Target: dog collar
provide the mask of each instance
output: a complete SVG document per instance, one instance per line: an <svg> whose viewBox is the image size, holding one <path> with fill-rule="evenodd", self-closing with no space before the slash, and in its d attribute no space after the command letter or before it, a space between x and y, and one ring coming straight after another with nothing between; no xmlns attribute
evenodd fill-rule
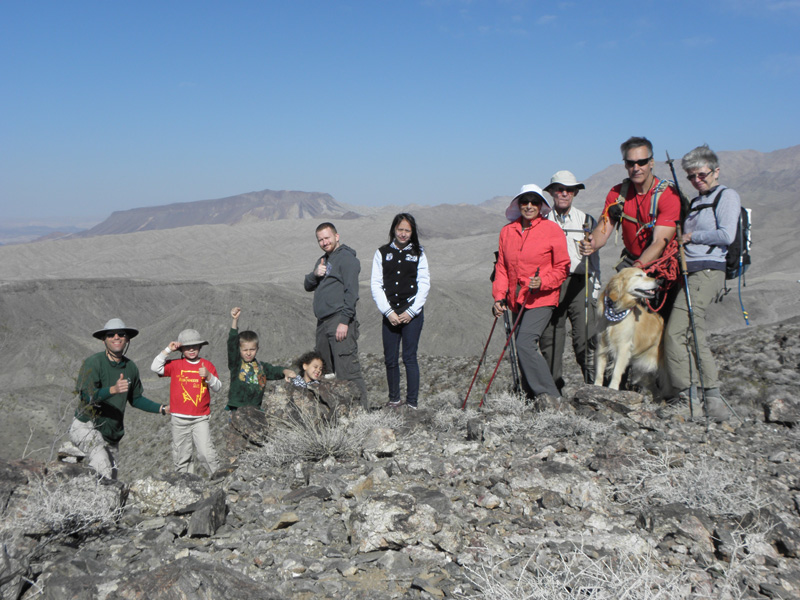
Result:
<svg viewBox="0 0 800 600"><path fill-rule="evenodd" d="M622 320L629 314L631 309L627 309L620 311L615 309L613 301L606 295L604 298L604 315L606 319L612 322L618 322Z"/></svg>

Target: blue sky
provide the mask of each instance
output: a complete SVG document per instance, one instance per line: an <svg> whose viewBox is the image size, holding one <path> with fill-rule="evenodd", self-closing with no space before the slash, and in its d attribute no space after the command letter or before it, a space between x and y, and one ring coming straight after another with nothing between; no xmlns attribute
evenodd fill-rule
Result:
<svg viewBox="0 0 800 600"><path fill-rule="evenodd" d="M497 195L513 195L523 183L546 183L553 172L566 167L583 179L619 160L618 145L630 135L645 135L655 143L657 160L668 150L675 157L706 141L716 150L754 149L765 152L800 144L800 0L620 1L573 2L508 0L338 1L41 1L3 0L0 4L0 195L4 220L104 218L114 210L222 197L263 189L328 192L341 202L363 205L477 203Z"/></svg>

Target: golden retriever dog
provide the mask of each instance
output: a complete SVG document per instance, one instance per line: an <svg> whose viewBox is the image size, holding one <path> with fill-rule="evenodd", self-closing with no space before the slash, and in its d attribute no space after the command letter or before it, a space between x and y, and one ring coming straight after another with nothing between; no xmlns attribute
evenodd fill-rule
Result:
<svg viewBox="0 0 800 600"><path fill-rule="evenodd" d="M602 385L609 355L614 358L613 371L609 387L618 390L624 372L630 364L638 377L658 371L662 361L661 344L664 322L661 316L650 311L644 304L644 300L653 298L659 283L639 268L625 268L611 278L601 296L598 308L599 343L596 358L595 385Z"/></svg>

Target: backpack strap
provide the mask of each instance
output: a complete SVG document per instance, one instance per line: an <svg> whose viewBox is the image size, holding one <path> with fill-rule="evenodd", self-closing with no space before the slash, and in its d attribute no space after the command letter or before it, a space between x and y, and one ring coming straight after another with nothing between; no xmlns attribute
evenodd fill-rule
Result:
<svg viewBox="0 0 800 600"><path fill-rule="evenodd" d="M658 201L661 194L671 183L667 180L660 180L651 195L650 208L650 218L649 222L643 223L634 217L628 215L623 212L619 220L625 219L631 221L640 227L637 232L637 236L643 229L653 229L655 225L658 209ZM625 195L627 191L627 186L631 181L626 178L620 191L620 197L616 203L624 205L625 199Z"/></svg>
<svg viewBox="0 0 800 600"><path fill-rule="evenodd" d="M696 212L708 208L712 208L714 212L716 218L716 211L723 192L728 188L723 188L718 190L713 199L710 203L703 204L691 207L689 210L689 213Z"/></svg>

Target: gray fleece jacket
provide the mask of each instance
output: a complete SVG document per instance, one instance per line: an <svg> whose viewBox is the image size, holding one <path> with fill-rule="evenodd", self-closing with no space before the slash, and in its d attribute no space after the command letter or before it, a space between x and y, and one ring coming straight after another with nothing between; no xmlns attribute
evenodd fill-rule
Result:
<svg viewBox="0 0 800 600"><path fill-rule="evenodd" d="M684 222L684 232L692 234L692 240L685 247L688 272L695 272L705 269L725 270L727 247L735 238L741 206L740 199L736 191L720 185L706 194L698 196L691 201L691 207L711 204L718 191L723 190L716 211L712 210L711 206L697 211L691 211Z"/></svg>
<svg viewBox="0 0 800 600"><path fill-rule="evenodd" d="M337 322L349 325L356 317L356 305L359 297L358 286L358 278L361 266L354 250L346 245L341 245L329 255L325 255L327 271L324 277L317 277L314 272L320 260L315 263L314 270L305 276L304 287L306 291L314 291L313 306L315 316L321 320L338 314Z"/></svg>

